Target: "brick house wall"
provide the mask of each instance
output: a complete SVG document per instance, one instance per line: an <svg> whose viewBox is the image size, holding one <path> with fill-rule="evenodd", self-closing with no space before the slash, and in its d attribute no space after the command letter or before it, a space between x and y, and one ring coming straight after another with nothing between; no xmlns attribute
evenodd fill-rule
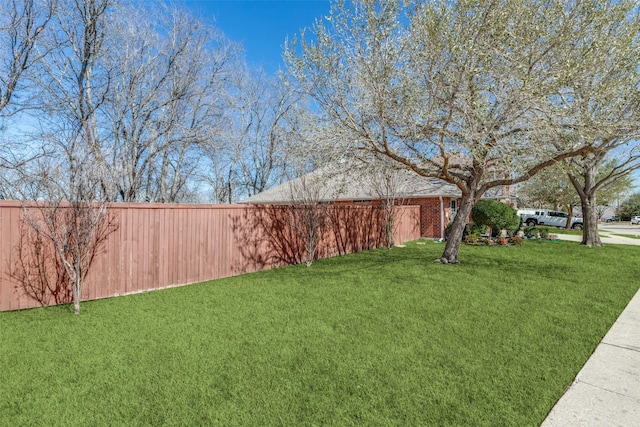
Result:
<svg viewBox="0 0 640 427"><path fill-rule="evenodd" d="M439 197L425 197L423 198L411 198L404 200L404 205L412 205L420 207L420 233L421 237L438 239L442 237L441 232L452 219L451 216L451 197L442 197L442 205L444 216L443 224L441 224L441 204ZM341 200L334 203L339 205L360 204L371 204L375 205L381 202L378 200L373 200L351 201ZM459 199L456 199L456 206L459 206Z"/></svg>
<svg viewBox="0 0 640 427"><path fill-rule="evenodd" d="M421 237L440 239L442 231L452 219L451 201L455 200L450 197L442 197L442 208L444 216L444 220L441 224L441 202L439 197L430 197L426 198L414 198L404 201L408 205L416 205L420 206L420 213ZM456 206L459 206L459 200L456 200Z"/></svg>

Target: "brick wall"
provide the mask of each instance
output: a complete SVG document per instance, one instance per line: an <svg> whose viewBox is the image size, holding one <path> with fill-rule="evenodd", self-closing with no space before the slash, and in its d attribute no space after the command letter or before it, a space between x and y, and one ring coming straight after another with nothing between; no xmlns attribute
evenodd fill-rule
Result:
<svg viewBox="0 0 640 427"><path fill-rule="evenodd" d="M404 200L404 205L409 206L419 206L420 210L420 237L440 239L441 237L441 203L439 197L426 197L424 198L411 198ZM444 219L442 226L444 228L451 220L451 202L452 198L448 197L442 197L442 204ZM351 205L356 202L350 200L334 202L337 205ZM370 200L362 203L374 205L380 205L380 200Z"/></svg>
<svg viewBox="0 0 640 427"><path fill-rule="evenodd" d="M441 208L440 199L437 197L432 197L430 198L413 198L406 201L405 204L410 205L416 205L420 207L420 233L422 237L435 238L441 238ZM449 197L442 200L445 216L445 220L444 225L446 225L450 210L449 205L450 201Z"/></svg>

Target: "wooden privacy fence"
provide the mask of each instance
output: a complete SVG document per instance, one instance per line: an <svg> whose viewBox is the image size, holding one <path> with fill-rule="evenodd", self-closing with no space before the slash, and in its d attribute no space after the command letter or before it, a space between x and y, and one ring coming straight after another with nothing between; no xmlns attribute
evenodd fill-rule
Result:
<svg viewBox="0 0 640 427"><path fill-rule="evenodd" d="M183 205L114 203L109 207L116 220L117 230L110 235L96 258L83 287L82 300L89 300L117 296L188 284L236 275L301 262L306 253L300 237L291 223L292 207L276 206L228 205ZM378 206L326 206L316 259L385 246L384 220ZM15 270L20 261L18 248L22 234L21 227L23 208L20 202L0 201L0 311L38 307L39 303L25 295L24 287L16 278ZM394 232L396 244L420 238L419 206L401 206L398 218L398 225Z"/></svg>

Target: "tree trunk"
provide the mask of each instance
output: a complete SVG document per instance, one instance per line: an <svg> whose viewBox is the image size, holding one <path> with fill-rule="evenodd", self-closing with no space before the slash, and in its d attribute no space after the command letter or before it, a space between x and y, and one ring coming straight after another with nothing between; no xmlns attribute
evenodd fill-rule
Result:
<svg viewBox="0 0 640 427"><path fill-rule="evenodd" d="M582 201L582 209L584 225L583 230L583 238L582 243L588 247L598 247L603 246L598 231L598 214L596 198L596 194L594 190L584 195L586 196Z"/></svg>
<svg viewBox="0 0 640 427"><path fill-rule="evenodd" d="M582 243L588 247L598 247L603 246L598 233L598 213L596 197L598 186L596 178L597 172L605 153L600 153L594 157L583 159L581 166L582 170L581 173L583 181L581 183L576 175L569 174L569 178L579 196L581 201L583 221L583 236Z"/></svg>
<svg viewBox="0 0 640 427"><path fill-rule="evenodd" d="M74 310L74 314L78 315L79 313L80 315L80 292L79 285L76 283L72 283L73 298Z"/></svg>
<svg viewBox="0 0 640 427"><path fill-rule="evenodd" d="M568 204L567 207L568 215L567 220L565 224L565 229L570 229L572 224L572 220L574 208L574 204Z"/></svg>
<svg viewBox="0 0 640 427"><path fill-rule="evenodd" d="M444 251L441 257L435 261L436 263L451 264L456 264L459 262L458 257L458 253L466 224L472 209L476 201L474 195L463 195L461 203L448 234Z"/></svg>

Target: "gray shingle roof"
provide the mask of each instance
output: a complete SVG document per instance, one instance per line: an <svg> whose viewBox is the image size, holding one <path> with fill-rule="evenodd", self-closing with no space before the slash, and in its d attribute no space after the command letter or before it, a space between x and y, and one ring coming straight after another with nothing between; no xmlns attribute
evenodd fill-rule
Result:
<svg viewBox="0 0 640 427"><path fill-rule="evenodd" d="M381 187L378 183L383 179L379 169L368 168L349 162L320 169L304 176L272 188L243 200L242 203L259 204L283 204L290 203L296 199L296 194L302 188L314 187L317 192L317 198L322 201L355 201L380 199L381 191L376 189ZM415 172L404 169L400 169L393 172L393 192L398 199L434 197L440 196L449 197L461 197L461 192L456 186L436 178L427 178L419 176Z"/></svg>

